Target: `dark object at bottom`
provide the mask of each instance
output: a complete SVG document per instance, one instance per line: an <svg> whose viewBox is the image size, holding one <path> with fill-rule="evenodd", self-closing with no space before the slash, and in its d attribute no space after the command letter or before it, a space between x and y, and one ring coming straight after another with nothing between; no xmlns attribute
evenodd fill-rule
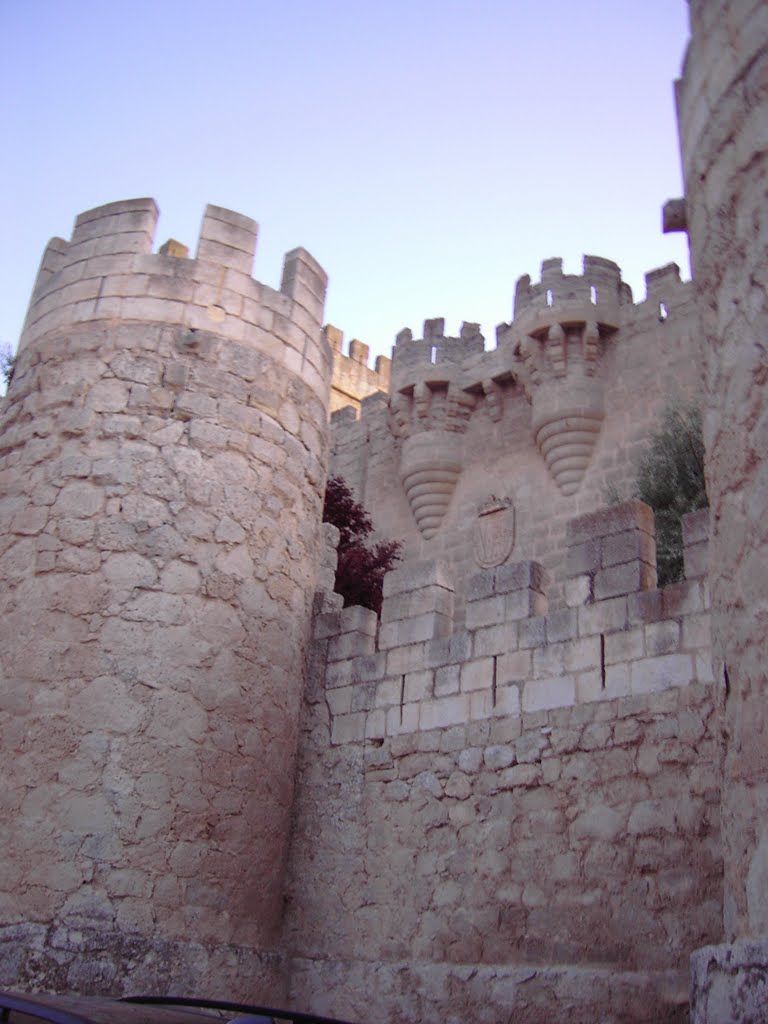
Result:
<svg viewBox="0 0 768 1024"><path fill-rule="evenodd" d="M248 1004L199 998L138 996L120 998L68 995L28 994L0 991L0 1024L33 1024L38 1021L54 1024L212 1024L217 1021L221 1024L351 1024L343 1021L300 1012Z"/></svg>

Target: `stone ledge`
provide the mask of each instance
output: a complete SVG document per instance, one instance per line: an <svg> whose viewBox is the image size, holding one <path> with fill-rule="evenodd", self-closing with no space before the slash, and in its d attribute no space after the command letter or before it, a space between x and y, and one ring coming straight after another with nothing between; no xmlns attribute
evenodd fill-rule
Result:
<svg viewBox="0 0 768 1024"><path fill-rule="evenodd" d="M610 1019L635 1024L652 1020L680 1023L687 1019L687 980L685 970L636 971L568 964L546 965L497 963L478 964L413 961L383 962L315 957L291 957L289 1000L319 1012L352 1020L368 1020L371 1006L380 1006L382 1018L402 1003L401 991L418 991L420 1012L416 1020L456 1020L457 991L484 1009L483 1020L525 1020L539 1024L568 1019L581 1021L605 1019L605 1007L610 1005L613 1012Z"/></svg>
<svg viewBox="0 0 768 1024"><path fill-rule="evenodd" d="M768 937L714 946L704 946L691 955L691 1024L744 1024L768 1021Z"/></svg>
<svg viewBox="0 0 768 1024"><path fill-rule="evenodd" d="M170 939L117 929L105 923L101 925L78 918L70 923L39 924L23 923L0 927L0 987L18 987L27 978L34 978L34 990L51 991L71 990L84 995L119 995L141 991L162 993L197 991L201 978L205 978L206 996L221 999L278 1001L275 994L284 992L284 962L282 954L230 944L214 944Z"/></svg>

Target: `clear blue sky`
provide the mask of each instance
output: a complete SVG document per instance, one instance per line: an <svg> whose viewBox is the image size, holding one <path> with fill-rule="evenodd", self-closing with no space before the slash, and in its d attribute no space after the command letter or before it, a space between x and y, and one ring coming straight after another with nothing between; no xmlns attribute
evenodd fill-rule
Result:
<svg viewBox="0 0 768 1024"><path fill-rule="evenodd" d="M308 248L331 275L325 318L385 354L403 325L419 333L423 318L445 315L451 334L463 319L481 322L489 345L497 323L510 318L515 280L525 272L536 278L542 258L562 255L567 270L577 271L584 252L616 259L639 299L644 272L674 259L688 276L686 236L660 234L660 206L681 189L671 81L679 74L687 32L685 0L473 0L389 0L382 2L335 0L130 0L0 0L0 133L4 182L0 200L4 239L0 252L0 339L15 345L42 250L51 235L68 237L77 212L116 199L153 195L162 209L157 245L172 235L194 248L203 207L209 201L253 216L262 226L254 276L277 288L283 252L300 244Z"/></svg>

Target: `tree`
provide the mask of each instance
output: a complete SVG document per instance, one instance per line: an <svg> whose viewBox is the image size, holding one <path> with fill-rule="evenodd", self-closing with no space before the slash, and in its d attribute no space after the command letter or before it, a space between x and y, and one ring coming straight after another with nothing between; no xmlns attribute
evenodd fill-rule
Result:
<svg viewBox="0 0 768 1024"><path fill-rule="evenodd" d="M11 347L8 343L0 343L0 376L4 384L3 392L6 390L11 381L13 375L15 363L15 355Z"/></svg>
<svg viewBox="0 0 768 1024"><path fill-rule="evenodd" d="M653 509L655 514L658 581L660 586L682 579L684 574L681 518L687 513L707 506L704 470L704 449L700 408L695 401L678 399L670 403L664 411L660 429L651 436L650 446L639 462L636 484L636 495Z"/></svg>
<svg viewBox="0 0 768 1024"><path fill-rule="evenodd" d="M366 509L355 500L351 491L343 478L336 476L328 480L324 502L323 521L330 523L339 529L338 561L335 584L335 591L344 597L344 606L361 605L374 611L379 615L381 611L383 578L399 559L402 545L397 541L382 541L370 547L365 543L373 530L373 523Z"/></svg>

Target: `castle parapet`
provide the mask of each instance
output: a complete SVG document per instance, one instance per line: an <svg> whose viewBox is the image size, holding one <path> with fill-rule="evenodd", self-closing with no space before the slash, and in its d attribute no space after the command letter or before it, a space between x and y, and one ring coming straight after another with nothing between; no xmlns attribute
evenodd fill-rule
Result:
<svg viewBox="0 0 768 1024"><path fill-rule="evenodd" d="M533 284L529 275L522 276L517 282L514 303L514 324L519 334L533 334L547 329L554 324L594 321L611 329L616 329L620 323L619 306L632 302L631 288L622 281L620 268L612 261L600 257L585 255L583 259L583 275L565 275L562 270L562 259L556 257L542 262L540 282Z"/></svg>
<svg viewBox="0 0 768 1024"><path fill-rule="evenodd" d="M197 250L197 259L214 263L224 267L228 267L250 276L252 272L258 234L258 223L243 215L217 206L208 205L203 220Z"/></svg>
<svg viewBox="0 0 768 1024"><path fill-rule="evenodd" d="M473 355L481 354L484 350L484 339L477 323L463 322L458 337L445 336L445 322L442 317L424 320L423 339L414 339L410 329L406 328L399 332L396 338L392 361L392 389L393 393L420 383L437 382L456 377L464 360Z"/></svg>
<svg viewBox="0 0 768 1024"><path fill-rule="evenodd" d="M323 334L333 354L333 372L331 402L330 408L332 413L347 407L352 408L356 414L360 411L362 403L365 399L377 393L388 393L391 373L391 360L385 356L376 356L373 370L369 367L370 347L355 337L349 341L348 353L344 354L344 333L330 323L323 327Z"/></svg>
<svg viewBox="0 0 768 1024"><path fill-rule="evenodd" d="M569 526L567 607L549 609L547 572L535 561L510 563L475 574L463 584L467 613L463 630L452 622L456 586L448 568L439 561L418 561L396 569L385 577L381 627L377 646L372 612L361 626L351 609L317 618L316 637L328 646L327 697L332 713L332 743L337 744L375 739L619 698L630 698L696 683L711 684L708 590L695 565L696 576L657 590L653 514L645 504L633 501L574 519ZM691 562L687 550L706 551L707 510L686 521L686 566Z"/></svg>
<svg viewBox="0 0 768 1024"><path fill-rule="evenodd" d="M653 269L645 274L646 296L646 301L655 305L658 318L660 322L664 322L669 316L673 310L675 301L680 294L682 284L679 266L675 263L670 263L661 267Z"/></svg>
<svg viewBox="0 0 768 1024"><path fill-rule="evenodd" d="M572 520L568 523L567 535L569 547L566 570L567 580L566 591L568 603L576 605L655 588L657 580L654 515L652 511L644 502L632 501L619 505L611 506Z"/></svg>
<svg viewBox="0 0 768 1024"><path fill-rule="evenodd" d="M622 304L632 302L631 290L622 282L620 268L610 260L594 256L583 256L583 275L563 275L561 258L549 259L542 263L540 284L532 284L528 275L518 279L513 322L497 328L497 342L529 395L533 408L532 425L535 441L563 495L573 494L579 487L590 461L604 419L604 386L597 370L605 342L620 328Z"/></svg>
<svg viewBox="0 0 768 1024"><path fill-rule="evenodd" d="M319 333L327 281L326 274L305 249L295 249L285 256L281 288L279 292L251 278L258 227L252 219L217 206L208 206L204 215L195 260L180 256L183 246L152 254L159 209L153 199L136 199L105 205L78 215L69 243L55 237L49 244L41 264L19 347L20 351L49 335L86 322L147 321L184 326L193 331L209 331L280 359L287 368L303 377L310 386L326 390L331 351Z"/></svg>

